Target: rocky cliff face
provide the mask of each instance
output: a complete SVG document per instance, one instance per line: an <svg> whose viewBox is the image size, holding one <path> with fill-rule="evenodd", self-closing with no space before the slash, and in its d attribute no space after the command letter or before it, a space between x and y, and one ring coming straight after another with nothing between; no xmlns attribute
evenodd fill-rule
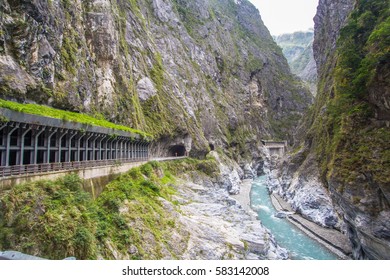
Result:
<svg viewBox="0 0 390 280"><path fill-rule="evenodd" d="M305 109L311 101L310 95L290 74L285 60L264 25L256 8L246 0L213 1L151 0L144 1L130 0L89 0L85 1L51 0L18 1L3 0L0 5L0 97L24 102L35 102L69 110L85 112L152 133L158 138L192 138L194 152L206 152L209 148L209 143L229 149L230 153L238 157L245 150L251 150L258 138L272 135L287 138Z"/></svg>
<svg viewBox="0 0 390 280"><path fill-rule="evenodd" d="M316 64L314 59L313 52L314 31L310 31L304 32L301 31L290 34L283 34L275 37L275 42L281 47L286 58L290 66L292 73L298 75L302 80L306 82L314 96L316 95L317 73Z"/></svg>
<svg viewBox="0 0 390 280"><path fill-rule="evenodd" d="M315 21L314 56L317 64L319 81L317 97L311 113L304 126L308 131L305 139L286 165L282 172L287 179L284 194L287 199L296 199L302 207L309 204L299 198L300 182L310 177L310 182L315 182L321 190L311 201L319 203L324 192L331 199L336 211L345 224L341 226L348 234L353 247L353 257L357 259L390 259L390 197L389 122L390 118L389 95L389 13L387 1L320 0ZM337 219L330 219L328 226L336 226ZM330 204L326 198L320 205L325 206ZM314 202L311 209L315 210L320 206ZM298 179L298 187L291 189ZM308 173L308 166L315 169ZM310 215L315 221L316 215ZM311 183L304 187L310 188Z"/></svg>

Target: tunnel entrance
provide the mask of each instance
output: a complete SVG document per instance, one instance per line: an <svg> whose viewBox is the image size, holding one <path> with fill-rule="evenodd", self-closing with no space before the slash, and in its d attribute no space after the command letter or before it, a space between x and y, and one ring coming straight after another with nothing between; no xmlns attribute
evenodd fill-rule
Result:
<svg viewBox="0 0 390 280"><path fill-rule="evenodd" d="M185 146L183 145L173 145L175 146L171 146L169 150L169 156L175 157L176 156L185 156L186 152Z"/></svg>

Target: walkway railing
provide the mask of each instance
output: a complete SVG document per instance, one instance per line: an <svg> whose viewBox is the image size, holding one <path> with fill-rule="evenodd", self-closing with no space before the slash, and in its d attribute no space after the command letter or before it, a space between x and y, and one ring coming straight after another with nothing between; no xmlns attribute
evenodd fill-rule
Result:
<svg viewBox="0 0 390 280"><path fill-rule="evenodd" d="M0 167L0 177L17 176L32 174L41 173L47 173L59 171L75 170L87 168L106 166L119 165L123 163L138 162L145 161L149 158L135 158L133 159L115 159L105 160L85 161L65 162L28 165L1 166Z"/></svg>
<svg viewBox="0 0 390 280"><path fill-rule="evenodd" d="M46 260L43 258L38 257L31 255L26 254L16 251L0 251L0 260ZM76 258L74 257L68 257L63 260L76 260Z"/></svg>
<svg viewBox="0 0 390 280"><path fill-rule="evenodd" d="M60 171L77 170L81 169L97 167L108 166L120 165L124 163L139 162L154 160L159 161L174 160L186 158L186 156L180 156L178 157L173 157L151 158L147 157L143 158L139 158L127 159L129 158L103 160L87 161L64 162L54 163L47 163L43 164L27 165L0 166L0 178L12 176L19 176L33 174L41 174Z"/></svg>

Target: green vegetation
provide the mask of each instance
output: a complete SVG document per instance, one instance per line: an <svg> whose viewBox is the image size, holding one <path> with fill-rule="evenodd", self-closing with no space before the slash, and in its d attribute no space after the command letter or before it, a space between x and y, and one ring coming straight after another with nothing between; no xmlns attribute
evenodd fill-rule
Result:
<svg viewBox="0 0 390 280"><path fill-rule="evenodd" d="M228 151L228 155L232 158L236 159L237 160L241 158L249 158L250 154L248 150L247 145L248 140L252 134L252 133L251 129L247 127L245 123L239 123L236 128L230 127L226 130L227 138L229 145L230 149Z"/></svg>
<svg viewBox="0 0 390 280"><path fill-rule="evenodd" d="M160 92L163 90L164 72L161 55L158 53L154 55L155 61L153 67L150 72L151 76L152 79L155 85L158 92Z"/></svg>
<svg viewBox="0 0 390 280"><path fill-rule="evenodd" d="M78 57L79 59L78 53L81 46L79 45L81 40L77 31L76 30L65 25L60 53L62 62L66 70L74 76L77 74L77 69L79 64ZM72 22L73 6L72 2L69 0L61 0L64 7L65 17L68 22ZM61 76L61 73L58 74Z"/></svg>
<svg viewBox="0 0 390 280"><path fill-rule="evenodd" d="M191 9L188 5L187 1L179 0L173 0L174 3L181 19L188 33L191 37L195 39L199 39L199 35L194 28L195 27L203 24L203 23Z"/></svg>
<svg viewBox="0 0 390 280"><path fill-rule="evenodd" d="M128 0L128 3L129 1L131 11L135 13L138 18L141 18L142 16L141 11L140 13L140 9L137 2L139 1L135 0Z"/></svg>
<svg viewBox="0 0 390 280"><path fill-rule="evenodd" d="M150 77L154 84L157 91L157 94L150 98L146 101L141 103L142 113L146 122L147 130L156 135L172 135L174 126L173 123L175 122L172 113L168 108L172 105L172 96L164 90L164 69L161 55L162 54L158 53L153 54L154 60L153 67L149 71Z"/></svg>
<svg viewBox="0 0 390 280"><path fill-rule="evenodd" d="M208 155L205 160L199 160L191 158L186 158L182 160L172 161L168 161L159 164L163 164L167 170L168 170L175 176L179 176L184 173L193 171L205 173L204 174L211 177L215 177L219 172L218 164L214 158Z"/></svg>
<svg viewBox="0 0 390 280"><path fill-rule="evenodd" d="M250 74L251 73L252 73L261 71L264 65L264 62L260 59L254 56L252 55L254 54L249 54L249 57L247 63L246 68Z"/></svg>
<svg viewBox="0 0 390 280"><path fill-rule="evenodd" d="M46 106L34 104L22 104L6 100L0 99L0 107L9 109L15 111L54 118L61 119L65 121L76 122L80 123L94 126L98 126L120 130L138 134L144 137L151 137L151 135L144 132L127 127L122 125L118 125L110 122L103 119L97 119L88 115L79 113L72 112L56 109Z"/></svg>
<svg viewBox="0 0 390 280"><path fill-rule="evenodd" d="M357 10L351 16L348 25L341 30L340 38L338 42L339 57L336 69L336 88L338 96L341 98L354 100L359 99L364 99L368 89L372 84L373 79L380 64L390 60L390 12L388 4L384 1L375 0L373 1L359 1Z"/></svg>
<svg viewBox="0 0 390 280"><path fill-rule="evenodd" d="M376 111L381 104L376 104L372 95L380 95L386 89L386 85L381 82L380 76L385 77L389 75L390 43L390 12L387 2L378 0L368 1L359 0L355 10L350 16L348 23L341 31L337 51L337 64L332 74L333 84L329 87L329 80L322 79L319 89L327 107L326 114L316 118L312 130L315 139L317 155L321 165L323 178L332 176L344 184L359 186L352 183L362 177L380 184L388 184L390 179L390 132L388 128L376 121Z"/></svg>
<svg viewBox="0 0 390 280"><path fill-rule="evenodd" d="M49 257L55 259L62 259L69 256L75 256L80 259L95 259L97 252L96 239L93 233L96 231L96 208L89 194L81 190L81 181L76 175L70 175L56 181L42 181L19 185L1 195L0 204L0 250L10 249L32 254L37 254L42 257Z"/></svg>
<svg viewBox="0 0 390 280"><path fill-rule="evenodd" d="M73 30L65 33L63 37L62 47L60 52L65 69L73 75L76 75L77 71L76 69L78 64L77 59L77 53L78 49L77 40L77 36L76 32Z"/></svg>
<svg viewBox="0 0 390 280"><path fill-rule="evenodd" d="M174 179L169 172L165 172L158 163L149 163L141 167L133 169L108 185L96 201L98 209L98 228L96 233L98 240L102 243L111 242L116 251L118 251L125 255L131 244L137 248L138 253L130 257L136 259L158 259L162 257L161 252L162 245L169 248L172 242L170 234L174 231L172 227L176 224L172 214L165 210L161 199L171 202L171 195L176 192L172 186ZM108 259L112 253L105 247L102 253ZM168 249L173 252L172 248Z"/></svg>
<svg viewBox="0 0 390 280"><path fill-rule="evenodd" d="M168 253L174 258L178 258L184 251L190 234L183 230L176 218L176 211L180 211L179 204L172 196L177 193L174 187L177 182L175 175L181 175L186 172L199 174L203 173L214 176L218 169L215 159L198 160L188 159L165 162L150 162L142 166L134 168L108 184L97 199L93 200L90 194L82 190L82 181L77 175L71 174L54 181L39 181L13 186L13 188L0 193L0 250L14 250L51 259L61 259L71 256L81 259L95 259L101 257L107 259L123 258L130 259L159 259Z"/></svg>

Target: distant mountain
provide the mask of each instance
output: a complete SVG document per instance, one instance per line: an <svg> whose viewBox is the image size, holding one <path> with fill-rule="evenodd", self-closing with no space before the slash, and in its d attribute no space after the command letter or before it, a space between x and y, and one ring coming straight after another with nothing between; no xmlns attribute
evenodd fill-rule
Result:
<svg viewBox="0 0 390 280"><path fill-rule="evenodd" d="M288 62L293 73L299 76L302 80L306 82L312 91L313 95L316 95L316 89L317 73L315 61L313 55L313 51L314 31L308 31L304 32L300 31L290 34L284 34L274 37L276 42L283 50L283 52L288 61Z"/></svg>

